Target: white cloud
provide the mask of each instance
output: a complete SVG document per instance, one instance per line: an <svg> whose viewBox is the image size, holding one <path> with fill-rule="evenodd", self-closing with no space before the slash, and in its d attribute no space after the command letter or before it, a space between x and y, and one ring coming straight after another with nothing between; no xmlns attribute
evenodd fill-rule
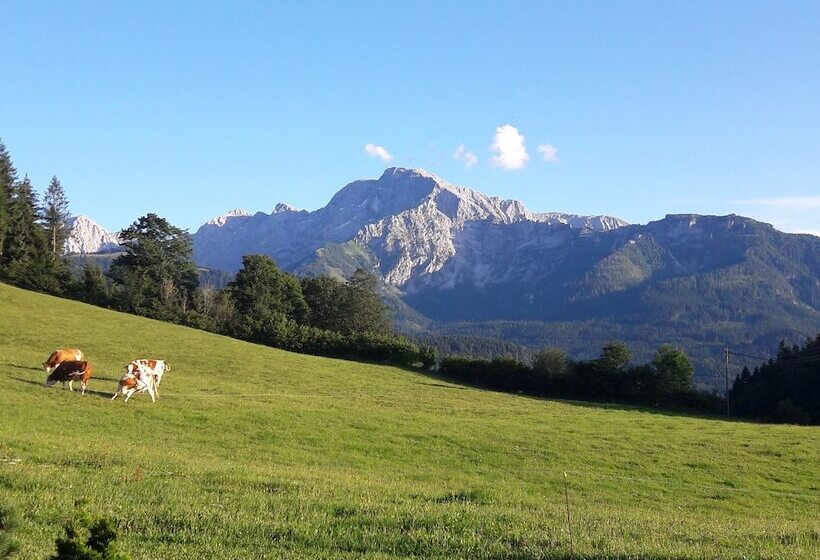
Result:
<svg viewBox="0 0 820 560"><path fill-rule="evenodd" d="M467 168L471 168L478 163L478 158L475 153L466 149L466 148L463 144L458 146L454 153L453 157L458 161L462 161Z"/></svg>
<svg viewBox="0 0 820 560"><path fill-rule="evenodd" d="M554 146L550 144L543 144L539 145L537 149L538 153L542 155L544 161L552 163L559 162L559 158L557 155L558 149Z"/></svg>
<svg viewBox="0 0 820 560"><path fill-rule="evenodd" d="M492 165L507 170L514 170L521 169L530 158L526 150L524 136L519 133L518 129L511 125L504 125L497 128L490 150L497 154L492 157Z"/></svg>
<svg viewBox="0 0 820 560"><path fill-rule="evenodd" d="M389 153L387 149L382 146L376 145L371 143L367 143L364 148L365 153L370 156L375 157L381 160L386 163L393 159L393 155Z"/></svg>

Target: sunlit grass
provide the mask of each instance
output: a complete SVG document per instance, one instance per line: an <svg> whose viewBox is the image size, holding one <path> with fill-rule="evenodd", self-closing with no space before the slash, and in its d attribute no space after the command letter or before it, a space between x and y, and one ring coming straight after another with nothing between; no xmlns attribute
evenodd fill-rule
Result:
<svg viewBox="0 0 820 560"><path fill-rule="evenodd" d="M62 522L82 507L96 516L111 516L122 529L124 544L136 559L245 558L441 558L529 559L570 557L562 474L568 471L575 555L585 558L814 558L820 557L820 431L816 428L751 424L625 408L532 399L460 387L420 373L389 367L297 355L23 291L0 285L0 500L12 503L21 513L22 558L46 558ZM88 396L43 386L42 360L57 346L81 347L96 367ZM161 357L173 364L154 406L146 394L127 403L109 400L123 364L136 357Z"/></svg>

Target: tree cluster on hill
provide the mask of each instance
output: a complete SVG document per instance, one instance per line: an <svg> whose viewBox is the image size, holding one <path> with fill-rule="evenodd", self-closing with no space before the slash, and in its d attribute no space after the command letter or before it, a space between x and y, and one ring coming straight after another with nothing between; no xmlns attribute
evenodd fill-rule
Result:
<svg viewBox="0 0 820 560"><path fill-rule="evenodd" d="M68 232L66 224L68 201L58 179L53 177L41 204L38 194L27 176L20 179L5 145L0 141L0 277L25 287L57 294L62 294L71 283L70 273L62 256L63 248Z"/></svg>
<svg viewBox="0 0 820 560"><path fill-rule="evenodd" d="M776 358L756 367L751 372L746 366L735 380L729 394L731 410L734 415L763 420L768 420L804 424L820 424L820 333L813 339L809 339L802 347L796 344L790 347L781 339Z"/></svg>
<svg viewBox="0 0 820 560"><path fill-rule="evenodd" d="M328 277L298 278L279 269L271 258L260 255L248 255L243 258L243 267L223 293L233 307L229 317L224 318L220 326L233 336L294 351L337 357L356 358L409 365L418 364L429 367L435 363L435 353L393 333L388 316L388 309L382 302L378 293L375 277L363 270L356 270L346 283Z"/></svg>
<svg viewBox="0 0 820 560"><path fill-rule="evenodd" d="M534 355L534 350L526 346L501 339L487 336L456 335L433 331L413 333L412 338L417 344L431 346L442 356L456 355L490 359L501 356L510 356L524 363L532 363Z"/></svg>
<svg viewBox="0 0 820 560"><path fill-rule="evenodd" d="M114 260L108 273L114 284L113 298L118 308L130 312L166 320L175 320L193 308L194 297L198 284L198 274L191 257L192 249L190 238L186 231L176 227L155 214L148 213L120 232L120 241L126 252Z"/></svg>
<svg viewBox="0 0 820 560"><path fill-rule="evenodd" d="M603 347L598 358L585 361L573 361L559 348L547 348L537 353L530 365L511 357L483 359L454 356L444 358L441 363L441 372L454 379L473 385L509 392L521 392L533 395L638 404L668 408L689 408L710 412L719 412L723 407L723 398L716 394L695 389L693 382L694 369L685 352L668 345L660 346L651 362L634 365L630 363L632 355L627 345L621 342L610 342Z"/></svg>
<svg viewBox="0 0 820 560"><path fill-rule="evenodd" d="M198 274L193 262L190 235L154 213L142 217L120 233L125 252L113 260L108 272L109 286L101 269L92 264L86 265L79 290L86 301L166 321L174 322L258 343L294 351L327 356L363 359L409 365L422 364L428 367L436 361L434 354L393 333L384 307L377 293L375 279L364 271L358 269L346 283L324 277L300 279L279 269L271 258L263 255L246 255L235 279L222 289L207 285L199 287Z"/></svg>

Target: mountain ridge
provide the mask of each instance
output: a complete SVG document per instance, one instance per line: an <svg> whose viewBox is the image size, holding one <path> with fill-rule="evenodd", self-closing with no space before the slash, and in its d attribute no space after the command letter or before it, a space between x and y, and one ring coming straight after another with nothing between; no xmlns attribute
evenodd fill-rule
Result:
<svg viewBox="0 0 820 560"><path fill-rule="evenodd" d="M395 262L395 269L385 274L393 285L402 285L418 270L429 272L436 270L453 255L453 234L468 222L481 221L509 224L521 221L541 222L605 230L626 225L626 221L607 216L581 216L559 213L531 213L522 202L489 196L465 187L452 184L422 169L387 168L379 178L353 181L338 191L325 206L312 212L298 211L280 203L271 214L257 213L250 216L223 216L205 224L193 235L195 259L200 265L235 271L241 264L241 255L250 252L267 254L288 269L328 243L342 243L352 240L371 246L380 245L385 258ZM414 242L408 243L407 236L411 236Z"/></svg>

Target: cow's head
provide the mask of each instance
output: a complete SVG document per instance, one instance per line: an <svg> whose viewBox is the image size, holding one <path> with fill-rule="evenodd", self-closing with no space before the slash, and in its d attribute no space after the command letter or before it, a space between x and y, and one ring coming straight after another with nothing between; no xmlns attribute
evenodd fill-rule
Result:
<svg viewBox="0 0 820 560"><path fill-rule="evenodd" d="M50 374L47 378L45 382L45 387L50 387L54 385L57 381L57 380L54 374Z"/></svg>

